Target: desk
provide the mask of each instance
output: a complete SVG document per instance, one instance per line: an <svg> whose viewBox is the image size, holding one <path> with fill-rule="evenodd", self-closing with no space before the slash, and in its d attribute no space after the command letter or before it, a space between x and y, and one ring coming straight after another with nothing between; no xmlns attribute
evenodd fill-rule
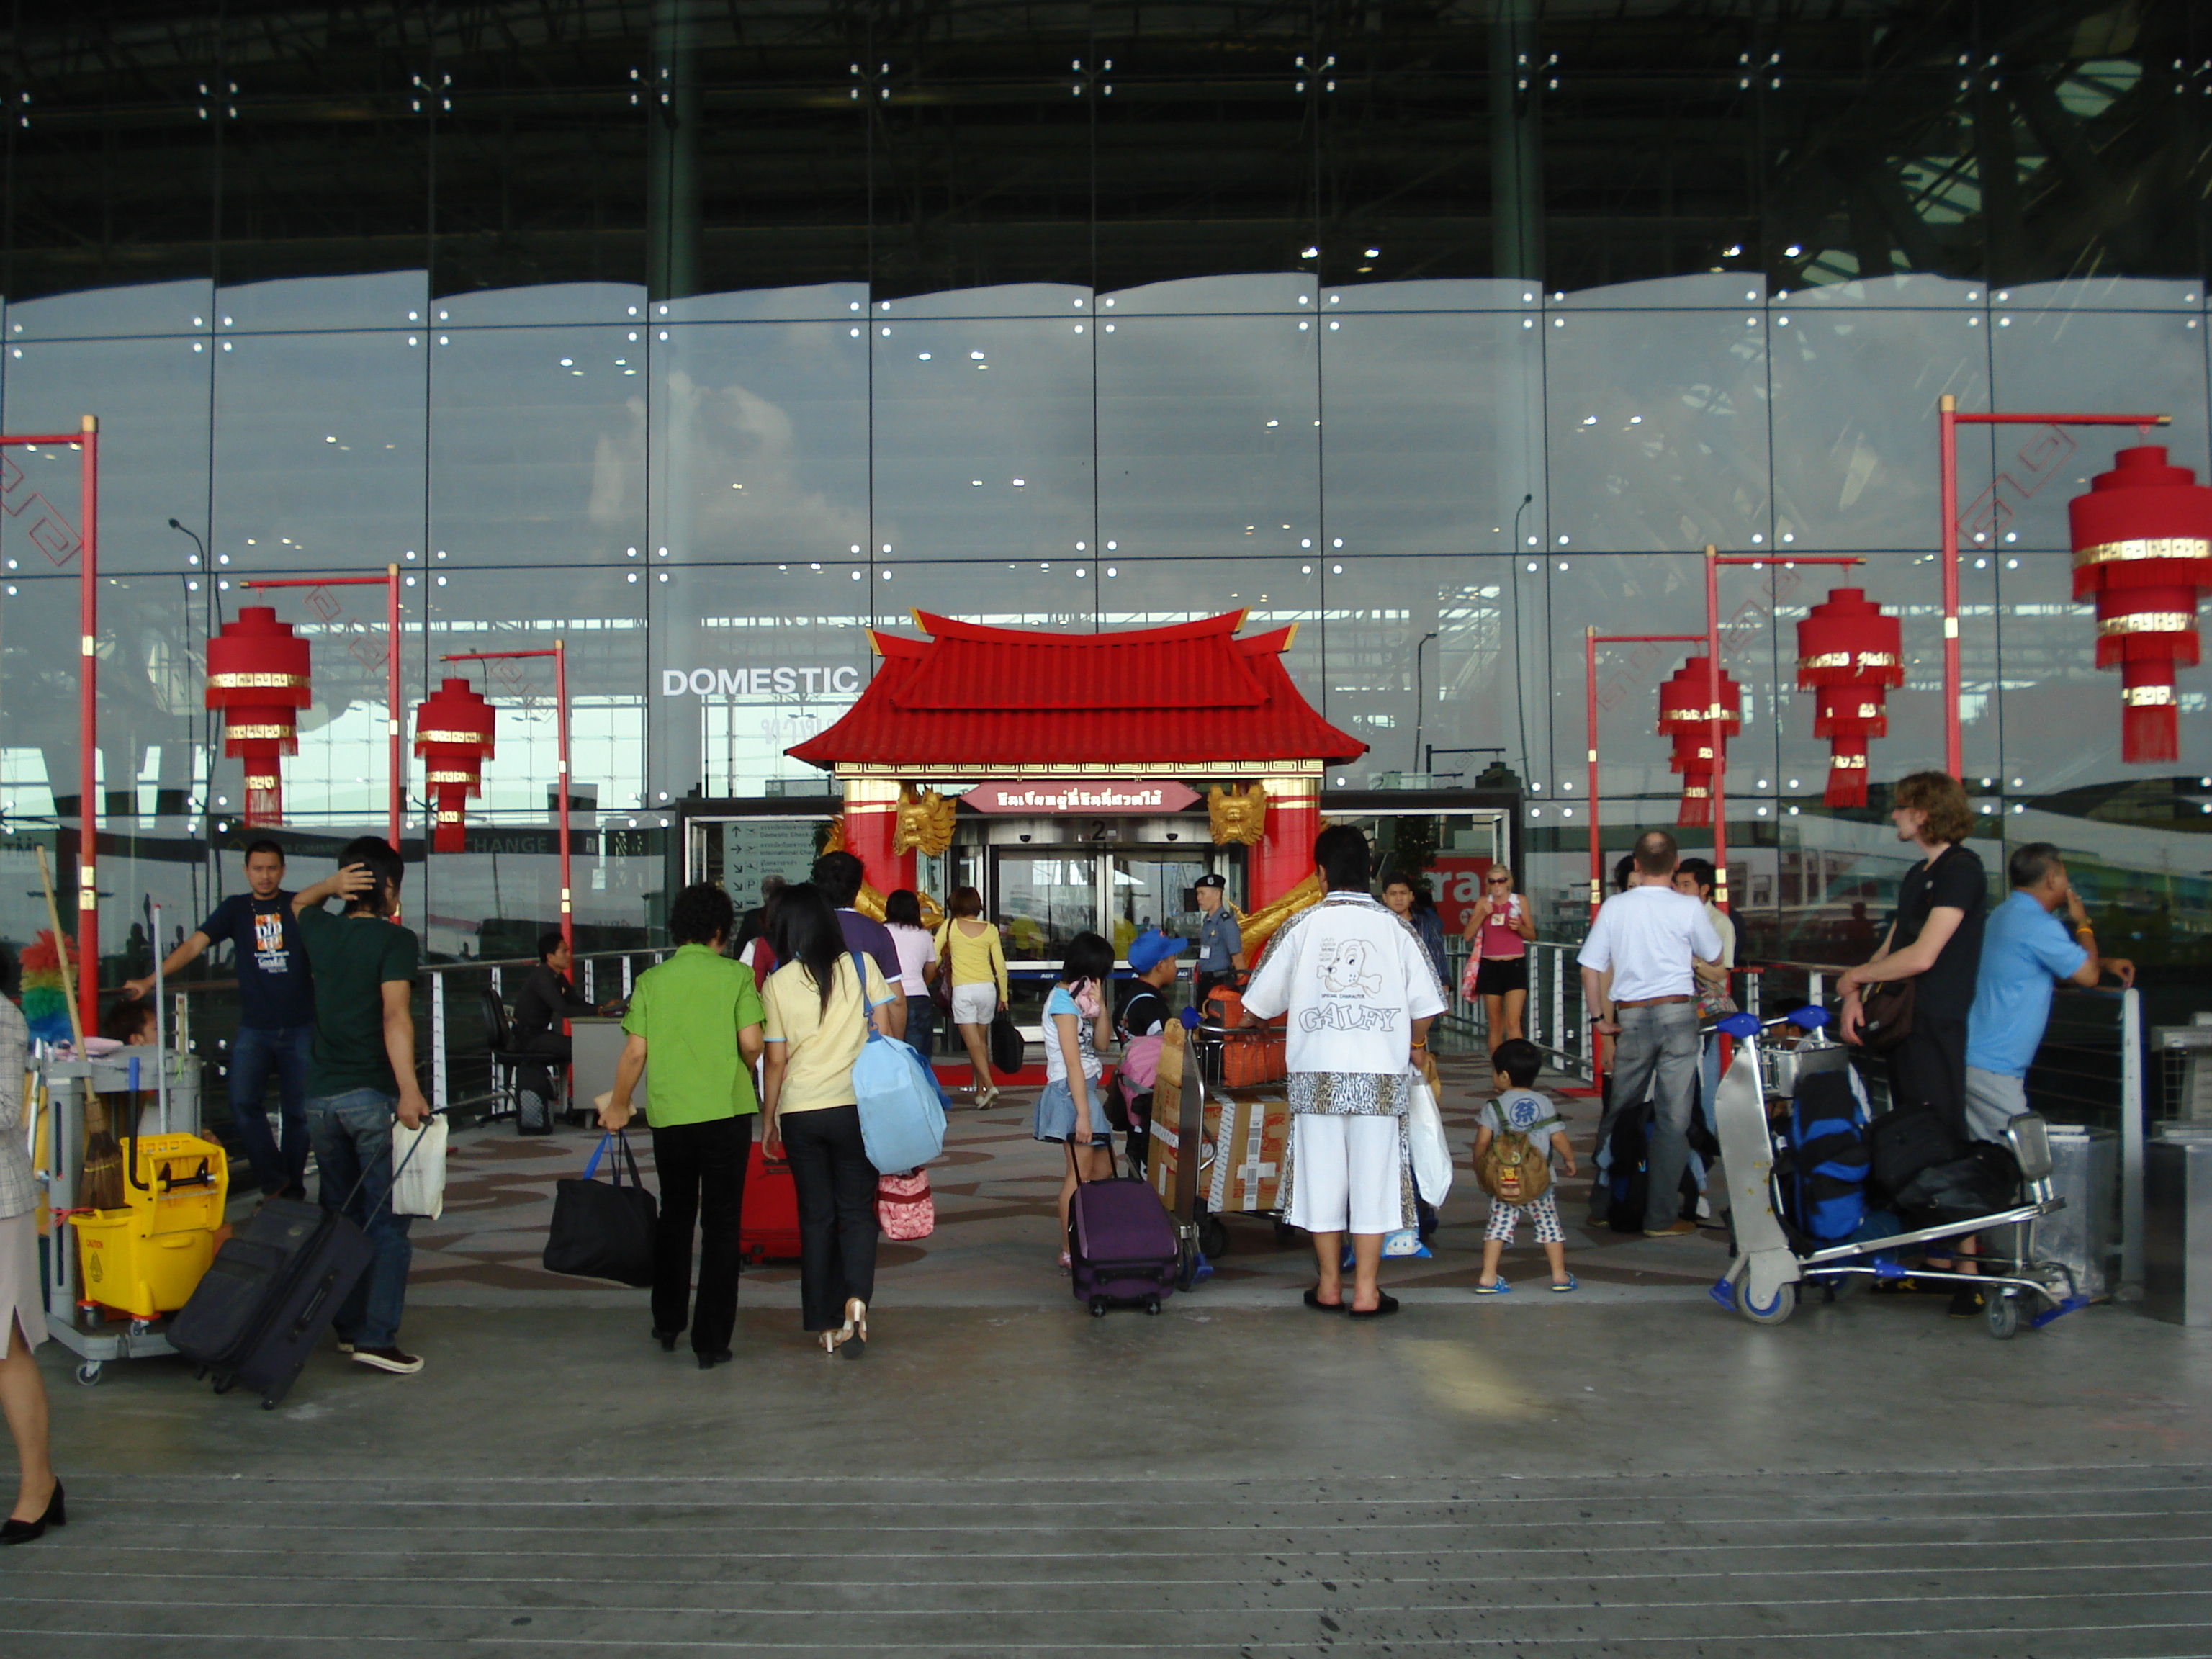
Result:
<svg viewBox="0 0 2212 1659"><path fill-rule="evenodd" d="M596 1097L612 1090L617 1065L626 1041L619 1017L574 1016L571 1017L573 1098L579 1111L593 1113ZM641 1115L647 1103L647 1079L641 1073L631 1102Z"/></svg>

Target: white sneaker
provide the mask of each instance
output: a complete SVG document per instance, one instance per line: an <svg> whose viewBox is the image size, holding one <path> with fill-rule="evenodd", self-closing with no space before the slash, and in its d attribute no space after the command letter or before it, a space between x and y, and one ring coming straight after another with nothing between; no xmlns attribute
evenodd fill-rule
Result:
<svg viewBox="0 0 2212 1659"><path fill-rule="evenodd" d="M356 1349L351 1355L355 1363L396 1374L407 1375L420 1372L424 1363L421 1357L409 1354L394 1346L378 1349Z"/></svg>

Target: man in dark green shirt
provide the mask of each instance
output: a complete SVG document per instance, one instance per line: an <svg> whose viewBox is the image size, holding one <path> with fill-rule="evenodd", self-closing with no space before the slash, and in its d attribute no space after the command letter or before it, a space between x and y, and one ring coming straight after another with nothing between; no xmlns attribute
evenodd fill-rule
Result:
<svg viewBox="0 0 2212 1659"><path fill-rule="evenodd" d="M396 1344L412 1249L407 1237L410 1218L391 1213L392 1131L394 1120L414 1128L430 1111L416 1079L410 992L421 957L417 936L393 921L404 869L398 852L379 837L362 837L349 844L339 858L348 902L337 917L315 905L301 905L296 921L317 982L316 1023L309 1066L307 1116L319 1177L319 1200L326 1210L342 1211L365 1231L374 1251L371 1265L333 1321L342 1348L361 1364L404 1375L419 1370L423 1362Z"/></svg>

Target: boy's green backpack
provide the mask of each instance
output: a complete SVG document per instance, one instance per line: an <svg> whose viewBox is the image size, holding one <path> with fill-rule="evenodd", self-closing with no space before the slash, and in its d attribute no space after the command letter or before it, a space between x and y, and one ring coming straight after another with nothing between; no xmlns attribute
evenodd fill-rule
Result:
<svg viewBox="0 0 2212 1659"><path fill-rule="evenodd" d="M1517 1206L1530 1203L1547 1191L1552 1180L1547 1146L1540 1146L1524 1132L1508 1129L1495 1133L1476 1165L1478 1184L1498 1202Z"/></svg>

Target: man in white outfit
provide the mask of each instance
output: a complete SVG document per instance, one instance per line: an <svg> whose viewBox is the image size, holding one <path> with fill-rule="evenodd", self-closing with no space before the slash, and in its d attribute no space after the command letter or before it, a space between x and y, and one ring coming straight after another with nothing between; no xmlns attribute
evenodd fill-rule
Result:
<svg viewBox="0 0 2212 1659"><path fill-rule="evenodd" d="M1604 902L1578 954L1586 1008L1595 1011L1600 1034L1617 1036L1609 1109L1600 1127L1598 1146L1607 1145L1618 1114L1638 1109L1649 1088L1656 1110L1649 1156L1649 1190L1643 1231L1651 1238L1694 1235L1696 1224L1680 1218L1679 1186L1688 1156L1686 1129L1695 1107L1698 1058L1698 1029L1692 958L1712 963L1722 955L1722 944L1698 900L1671 886L1679 854L1673 836L1656 830L1641 836L1635 848L1635 884Z"/></svg>
<svg viewBox="0 0 2212 1659"><path fill-rule="evenodd" d="M1288 921L1268 944L1243 995L1248 1024L1287 1013L1288 1091L1293 1118L1280 1189L1285 1219L1313 1234L1319 1280L1304 1297L1310 1308L1369 1319L1396 1311L1398 1301L1381 1292L1376 1277L1385 1235L1418 1224L1406 1127L1413 1063L1446 1002L1427 955L1412 926L1375 899L1369 891L1370 854L1363 832L1339 824L1317 836L1313 854L1327 897ZM1348 1302L1341 1284L1343 1234L1352 1233L1355 1281Z"/></svg>

